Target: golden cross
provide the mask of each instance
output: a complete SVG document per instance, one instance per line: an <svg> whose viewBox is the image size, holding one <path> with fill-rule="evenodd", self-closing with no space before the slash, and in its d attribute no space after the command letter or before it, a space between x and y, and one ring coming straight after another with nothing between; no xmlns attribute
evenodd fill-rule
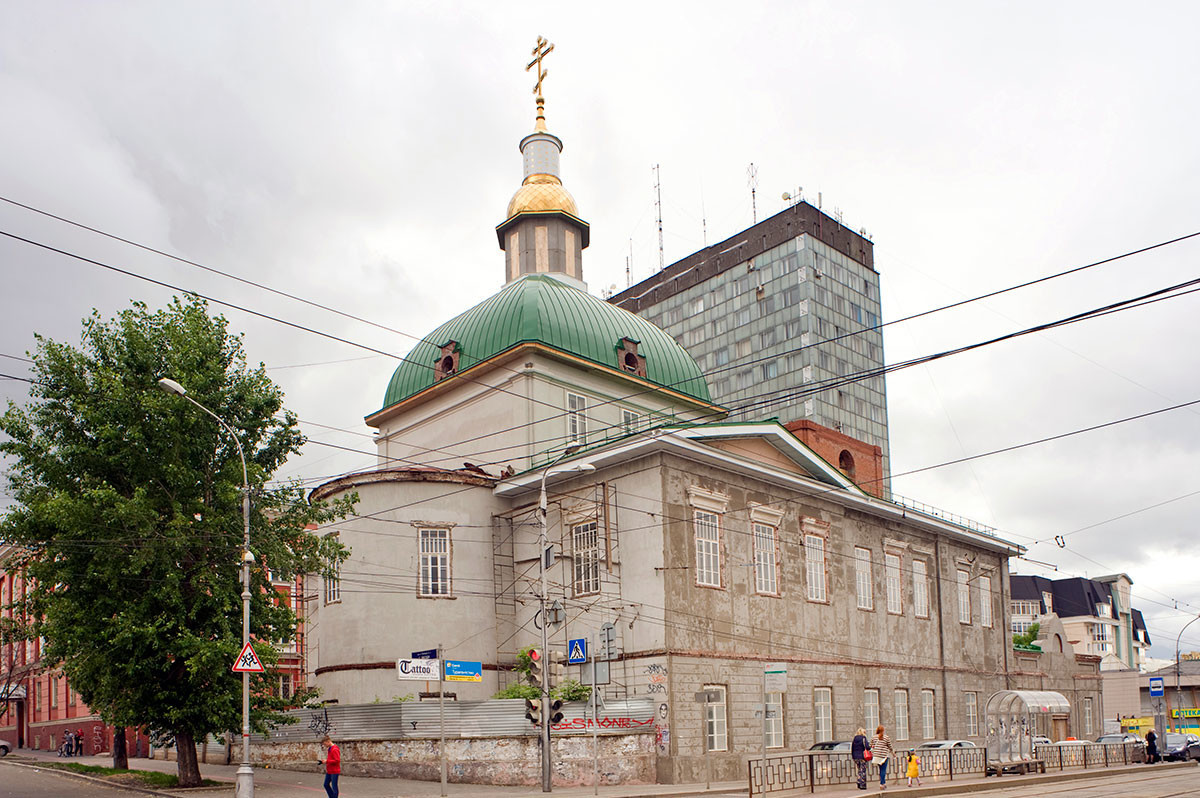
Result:
<svg viewBox="0 0 1200 798"><path fill-rule="evenodd" d="M542 95L541 90L543 80L548 75L548 70L543 70L541 62L544 57L554 50L554 45L539 35L535 46L532 51L534 58L526 67L526 71L530 71L536 64L537 68L537 81L534 87L533 92L539 99Z"/></svg>

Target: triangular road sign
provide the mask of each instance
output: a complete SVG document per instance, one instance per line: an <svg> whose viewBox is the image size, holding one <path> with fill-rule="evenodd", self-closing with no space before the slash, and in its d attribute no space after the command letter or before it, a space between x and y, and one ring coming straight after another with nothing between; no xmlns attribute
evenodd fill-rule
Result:
<svg viewBox="0 0 1200 798"><path fill-rule="evenodd" d="M239 673L261 673L266 672L261 661L255 652L250 642L246 642L233 666L232 671Z"/></svg>

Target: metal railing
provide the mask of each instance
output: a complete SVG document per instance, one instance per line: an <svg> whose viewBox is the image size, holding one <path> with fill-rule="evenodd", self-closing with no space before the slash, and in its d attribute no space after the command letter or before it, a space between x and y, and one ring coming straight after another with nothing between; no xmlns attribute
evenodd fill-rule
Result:
<svg viewBox="0 0 1200 798"><path fill-rule="evenodd" d="M890 494L892 502L905 508L990 537L999 538L999 532L996 528L957 514L949 512L917 500L894 493Z"/></svg>
<svg viewBox="0 0 1200 798"><path fill-rule="evenodd" d="M1064 770L1068 768L1104 768L1145 762L1146 754L1144 744L1139 742L1119 743L1098 743L1083 742L1076 744L1045 744L1034 746L1034 756L1046 764L1047 769Z"/></svg>

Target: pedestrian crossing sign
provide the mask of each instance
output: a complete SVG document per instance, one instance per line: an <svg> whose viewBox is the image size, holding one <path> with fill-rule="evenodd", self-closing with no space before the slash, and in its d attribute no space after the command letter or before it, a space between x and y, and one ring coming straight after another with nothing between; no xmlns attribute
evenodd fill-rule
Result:
<svg viewBox="0 0 1200 798"><path fill-rule="evenodd" d="M568 664L579 664L587 662L587 638L569 639L568 648Z"/></svg>
<svg viewBox="0 0 1200 798"><path fill-rule="evenodd" d="M252 647L251 642L246 642L235 662L231 671L238 673L261 673L265 672L264 666Z"/></svg>

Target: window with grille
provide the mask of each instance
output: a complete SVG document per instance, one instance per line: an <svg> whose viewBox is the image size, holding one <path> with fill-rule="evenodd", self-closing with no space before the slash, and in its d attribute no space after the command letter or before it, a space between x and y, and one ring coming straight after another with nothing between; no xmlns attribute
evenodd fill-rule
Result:
<svg viewBox="0 0 1200 798"><path fill-rule="evenodd" d="M878 689L872 688L864 689L864 713L865 727L869 734L873 734L880 723L880 693Z"/></svg>
<svg viewBox="0 0 1200 798"><path fill-rule="evenodd" d="M587 419L586 415L587 405L587 398L577 394L567 393L567 444L585 444L587 436Z"/></svg>
<svg viewBox="0 0 1200 798"><path fill-rule="evenodd" d="M784 723L783 694L779 692L766 693L765 741L765 747L770 748L784 748Z"/></svg>
<svg viewBox="0 0 1200 798"><path fill-rule="evenodd" d="M754 558L756 581L756 591L760 593L773 594L778 594L776 552L776 529L768 524L753 523Z"/></svg>
<svg viewBox="0 0 1200 798"><path fill-rule="evenodd" d="M724 751L728 749L727 722L726 691L725 686L708 684L703 686L704 691L717 691L720 695L720 700L706 703L706 731L708 751Z"/></svg>
<svg viewBox="0 0 1200 798"><path fill-rule="evenodd" d="M958 570L957 575L959 606L959 618L961 623L967 624L971 624L971 608L969 582L969 572L962 570Z"/></svg>
<svg viewBox="0 0 1200 798"><path fill-rule="evenodd" d="M926 562L922 560L912 560L914 613L918 618L929 618L929 588Z"/></svg>
<svg viewBox="0 0 1200 798"><path fill-rule="evenodd" d="M574 591L576 595L594 594L600 592L600 554L597 521L591 520L571 526L574 561Z"/></svg>
<svg viewBox="0 0 1200 798"><path fill-rule="evenodd" d="M813 697L814 742L820 742L832 740L833 731L832 712L832 689L828 687L815 687Z"/></svg>
<svg viewBox="0 0 1200 798"><path fill-rule="evenodd" d="M701 510L695 510L694 519L694 530L696 554L696 565L697 581L699 585L721 587L720 559L720 537L719 518L717 514Z"/></svg>
<svg viewBox="0 0 1200 798"><path fill-rule="evenodd" d="M900 741L909 739L908 691L903 689L896 689L894 693L895 727L895 740Z"/></svg>
<svg viewBox="0 0 1200 798"><path fill-rule="evenodd" d="M855 547L856 584L857 604L858 609L873 610L873 599L871 557L870 549Z"/></svg>
<svg viewBox="0 0 1200 798"><path fill-rule="evenodd" d="M899 555L889 553L885 553L885 577L887 596L887 611L892 614L901 614L903 610L901 584L901 563Z"/></svg>
<svg viewBox="0 0 1200 798"><path fill-rule="evenodd" d="M923 739L932 739L936 736L935 713L935 697L934 690L922 690L921 698L922 702L922 727Z"/></svg>
<svg viewBox="0 0 1200 798"><path fill-rule="evenodd" d="M450 545L448 529L419 529L420 564L419 593L423 596L441 596L450 594Z"/></svg>
<svg viewBox="0 0 1200 798"><path fill-rule="evenodd" d="M993 626L991 585L991 577L983 576L979 576L980 609L981 625L984 627L989 628Z"/></svg>
<svg viewBox="0 0 1200 798"><path fill-rule="evenodd" d="M978 718L978 700L977 693L973 692L966 692L964 695L965 701L967 729L967 736L971 737L978 736L979 731Z"/></svg>
<svg viewBox="0 0 1200 798"><path fill-rule="evenodd" d="M827 601L826 584L825 539L817 535L805 535L807 586L807 598L812 601Z"/></svg>

